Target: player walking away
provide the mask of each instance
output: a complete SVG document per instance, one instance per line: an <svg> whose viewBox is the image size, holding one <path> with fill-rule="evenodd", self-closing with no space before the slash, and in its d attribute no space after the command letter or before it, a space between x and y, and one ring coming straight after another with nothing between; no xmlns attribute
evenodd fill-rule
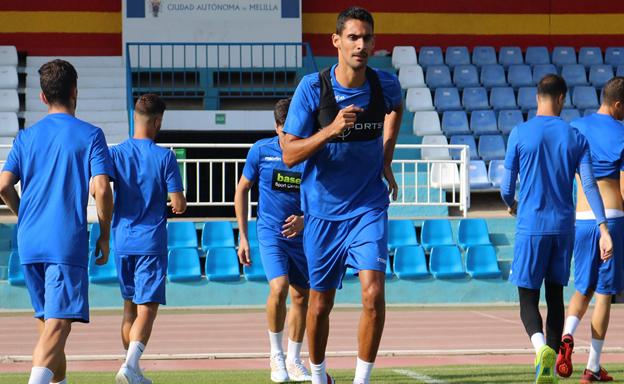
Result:
<svg viewBox="0 0 624 384"><path fill-rule="evenodd" d="M284 162L291 167L307 160L303 173L302 190L302 207L305 214L304 248L308 263L311 290L307 319L312 378L312 383L334 382L325 370L325 354L329 330L329 315L333 306L336 290L340 285L348 265L359 271L363 308L358 331L358 356L354 383L368 383L383 331L385 316L385 272L387 260L387 226L388 188L382 180L382 174L388 182L392 195L396 200L397 188L391 168L391 164L402 112L402 96L396 76L367 67L367 62L374 49L373 18L364 8L352 7L340 13L337 20L336 33L332 35L332 41L338 52L338 64L328 69L304 77L295 92L284 129L286 134L283 140Z"/></svg>
<svg viewBox="0 0 624 384"><path fill-rule="evenodd" d="M309 287L307 262L304 254L302 237L303 221L300 204L300 188L303 163L289 169L283 162L280 139L290 103L289 98L276 102L274 113L277 136L256 142L248 153L244 169L235 194L235 205L240 234L238 254L241 264L248 265L259 260L251 260L248 232L248 194L254 183L259 182L259 202L257 228L260 256L270 287L266 307L271 354L271 380L275 382L300 381L310 381L311 377L300 356L305 329ZM288 319L289 336L288 345L288 354L284 356L282 345L282 338L286 314L286 302L290 286L291 306Z"/></svg>
<svg viewBox="0 0 624 384"><path fill-rule="evenodd" d="M161 127L165 104L159 97L153 94L145 94L137 100L134 113L134 136L122 143L111 148L115 174L114 179L115 197L113 223L115 254L122 297L124 298L124 311L121 329L122 342L127 352L126 359L116 376L117 384L151 383L142 373L139 367L139 360L149 340L159 305L166 304L165 289L167 265L167 196L171 197L171 209L174 214L182 214L186 209L186 202L183 192L183 186L176 159L172 151L158 146L153 142Z"/></svg>
<svg viewBox="0 0 624 384"><path fill-rule="evenodd" d="M514 128L510 135L505 160L505 173L501 190L501 194L511 213L518 215L513 260L509 280L518 287L520 306L520 317L536 351L535 368L535 383L553 383L557 381L555 370L556 352L559 348L564 322L563 286L568 284L571 258L574 242L574 220L573 189L574 175L578 172L588 202L596 218L594 222L600 229L599 246L603 260L611 257L612 246L602 201L592 172L590 151L586 139L559 117L564 104L567 87L564 80L556 75L547 75L538 83L537 96L538 109L536 117ZM543 281L545 285L545 293L548 311L546 322L546 340L542 328L542 318L539 311L540 289ZM520 176L520 190L518 203L514 199L518 172Z"/></svg>
<svg viewBox="0 0 624 384"><path fill-rule="evenodd" d="M619 293L624 287L624 247L622 235L624 231L624 208L622 191L624 191L624 126L619 120L624 119L624 78L617 77L610 80L603 89L603 102L598 112L586 117L576 120L571 123L586 139L590 146L593 170L606 211L606 215L609 232L613 234L613 257L607 260L602 260L598 243L600 236L594 217L582 188L578 188L576 211L576 235L574 249L575 273L575 292L570 302L557 362L557 371L561 377L569 377L573 370L571 357L574 344L573 335L593 296L596 298L591 321L592 336L588 364L581 378L582 383L614 380L600 365L600 356L609 322L612 295Z"/></svg>
<svg viewBox="0 0 624 384"><path fill-rule="evenodd" d="M109 252L110 224L113 206L109 180L112 170L111 160L102 130L75 117L77 94L77 72L71 64L62 60L54 60L43 65L39 70L41 89L40 99L48 106L48 114L32 126L18 133L0 178L0 194L11 211L18 216L18 246L26 284L38 323L39 339L33 353L33 366L28 384L66 383L66 361L64 349L73 321L89 323L88 288L88 266L87 209L89 178L93 176L93 185L99 223L101 229L95 252L102 255L96 262L101 265L107 263ZM22 193L21 200L13 186L21 180Z"/></svg>

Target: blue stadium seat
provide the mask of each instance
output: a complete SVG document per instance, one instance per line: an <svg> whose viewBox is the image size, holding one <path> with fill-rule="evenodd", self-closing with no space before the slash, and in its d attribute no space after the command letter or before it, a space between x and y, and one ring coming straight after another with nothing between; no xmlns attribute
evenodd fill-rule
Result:
<svg viewBox="0 0 624 384"><path fill-rule="evenodd" d="M243 273L247 281L251 281L266 282L267 280L266 274L261 260L259 248L257 247L251 247L250 252L250 256L252 262L250 266L243 265Z"/></svg>
<svg viewBox="0 0 624 384"><path fill-rule="evenodd" d="M603 59L601 49L598 47L581 47L579 51L578 58L578 62L586 67L590 67L590 66L603 64Z"/></svg>
<svg viewBox="0 0 624 384"><path fill-rule="evenodd" d="M484 109L488 109L489 107L488 97L486 89L482 87L468 87L463 90L462 97L462 105L466 111L470 111Z"/></svg>
<svg viewBox="0 0 624 384"><path fill-rule="evenodd" d="M442 51L440 47L421 47L419 51L418 62L421 67L426 68L431 65L440 65L444 64L443 58Z"/></svg>
<svg viewBox="0 0 624 384"><path fill-rule="evenodd" d="M345 273L345 274L343 277L343 281L346 280L354 280L358 279L358 274L359 272L355 269L351 267L347 267Z"/></svg>
<svg viewBox="0 0 624 384"><path fill-rule="evenodd" d="M96 259L95 250L89 250L89 258L88 273L90 282L96 284L113 283L118 282L118 277L116 265L116 258L114 248L111 248L107 264L102 265L98 265L95 263Z"/></svg>
<svg viewBox="0 0 624 384"><path fill-rule="evenodd" d="M0 252L10 252L13 248L13 238L15 229L15 225L11 224L0 224Z"/></svg>
<svg viewBox="0 0 624 384"><path fill-rule="evenodd" d="M209 281L239 281L240 277L238 257L235 248L210 248L207 252L206 256L205 269L206 276Z"/></svg>
<svg viewBox="0 0 624 384"><path fill-rule="evenodd" d="M472 246L479 245L491 245L487 223L485 219L463 219L459 221L458 232L458 244L462 249L466 249Z"/></svg>
<svg viewBox="0 0 624 384"><path fill-rule="evenodd" d="M415 227L411 220L389 220L388 225L388 247L391 251L403 246L414 245L418 244Z"/></svg>
<svg viewBox="0 0 624 384"><path fill-rule="evenodd" d="M168 251L168 268L167 273L169 281L174 282L196 281L201 280L201 271L199 254L197 248L175 248Z"/></svg>
<svg viewBox="0 0 624 384"><path fill-rule="evenodd" d="M469 127L468 120L466 112L462 111L447 111L443 113L442 122L442 131L448 136L458 135L471 134Z"/></svg>
<svg viewBox="0 0 624 384"><path fill-rule="evenodd" d="M455 135L450 138L450 145L468 145L469 147L470 159L478 159L477 146L474 137L471 135ZM461 155L461 151L456 149L450 149L451 157L455 160L459 160Z"/></svg>
<svg viewBox="0 0 624 384"><path fill-rule="evenodd" d="M495 110L508 109L515 109L517 106L516 101L516 97L512 87L497 87L491 89L490 94L490 103L491 107Z"/></svg>
<svg viewBox="0 0 624 384"><path fill-rule="evenodd" d="M599 106L596 90L593 86L578 86L573 89L572 101L575 107L579 109L598 108Z"/></svg>
<svg viewBox="0 0 624 384"><path fill-rule="evenodd" d="M503 137L500 135L484 135L480 137L478 147L479 156L485 161L504 159L505 155L505 145Z"/></svg>
<svg viewBox="0 0 624 384"><path fill-rule="evenodd" d="M497 60L496 53L494 47L490 46L477 46L473 48L472 55L472 64L479 66L497 64Z"/></svg>
<svg viewBox="0 0 624 384"><path fill-rule="evenodd" d="M600 64L602 65L591 65L589 73L589 81L593 86L598 87L602 87L614 76L613 67L610 65L606 65Z"/></svg>
<svg viewBox="0 0 624 384"><path fill-rule="evenodd" d="M617 66L616 75L617 76L623 76L624 78L624 64Z"/></svg>
<svg viewBox="0 0 624 384"><path fill-rule="evenodd" d="M195 228L195 224L192 222L186 222L176 221L176 222L167 222L167 233L168 239L167 243L169 249L180 248L197 248L198 246L197 234Z"/></svg>
<svg viewBox="0 0 624 384"><path fill-rule="evenodd" d="M470 124L471 131L478 137L482 135L491 134L498 134L496 114L493 110L476 110L471 113Z"/></svg>
<svg viewBox="0 0 624 384"><path fill-rule="evenodd" d="M616 66L624 65L624 47L608 47L605 52L604 62L615 67Z"/></svg>
<svg viewBox="0 0 624 384"><path fill-rule="evenodd" d="M427 67L426 74L426 83L429 88L434 89L441 87L450 87L453 85L449 69L446 65L432 65Z"/></svg>
<svg viewBox="0 0 624 384"><path fill-rule="evenodd" d="M498 87L506 87L507 83L504 69L502 65L495 64L493 65L486 65L481 67L481 75L480 79L483 86L487 88Z"/></svg>
<svg viewBox="0 0 624 384"><path fill-rule="evenodd" d="M231 248L235 247L233 231L230 221L212 221L210 222L205 222L203 226L202 235L202 249L206 252L212 248Z"/></svg>
<svg viewBox="0 0 624 384"><path fill-rule="evenodd" d="M536 102L537 88L535 87L520 87L518 91L517 99L517 103L520 108L524 111L526 111L533 108L537 108L537 100Z"/></svg>
<svg viewBox="0 0 624 384"><path fill-rule="evenodd" d="M509 66L508 73L508 83L514 88L516 88L533 85L533 77L530 65L521 64Z"/></svg>
<svg viewBox="0 0 624 384"><path fill-rule="evenodd" d="M550 55L547 48L544 46L531 46L527 48L525 55L525 63L531 65L549 64L551 63L550 59Z"/></svg>
<svg viewBox="0 0 624 384"><path fill-rule="evenodd" d="M505 170L504 165L504 160L494 160L490 162L488 169L488 177L490 181L495 188L500 188Z"/></svg>
<svg viewBox="0 0 624 384"><path fill-rule="evenodd" d="M434 104L436 109L440 112L451 110L461 110L462 108L460 101L458 89L456 88L444 87L435 89L434 100Z"/></svg>
<svg viewBox="0 0 624 384"><path fill-rule="evenodd" d="M524 64L522 53L520 47L514 46L508 46L506 47L501 47L499 51L499 64L500 64L506 67L510 65L519 64Z"/></svg>
<svg viewBox="0 0 624 384"><path fill-rule="evenodd" d="M594 108L588 108L583 111L583 117L588 116L598 111Z"/></svg>
<svg viewBox="0 0 624 384"><path fill-rule="evenodd" d="M99 237L100 233L100 228L99 223L94 223L90 225L89 234L89 249L95 249L97 241Z"/></svg>
<svg viewBox="0 0 624 384"><path fill-rule="evenodd" d="M506 135L510 134L513 128L519 124L524 123L524 117L521 111L516 109L511 109L509 110L500 110L498 117L498 127L499 131Z"/></svg>
<svg viewBox="0 0 624 384"><path fill-rule="evenodd" d="M471 160L469 167L469 177L471 190L488 189L492 188L492 186L488 179L486 167L484 161L480 160Z"/></svg>
<svg viewBox="0 0 624 384"><path fill-rule="evenodd" d="M467 271L472 278L480 279L501 278L502 274L499 267L495 249L492 245L475 245L468 248L466 252L466 261Z"/></svg>
<svg viewBox="0 0 624 384"><path fill-rule="evenodd" d="M432 249L430 259L430 269L435 278L440 279L450 279L465 278L466 273L463 265L460 251L455 245L448 245L446 246L436 246Z"/></svg>
<svg viewBox="0 0 624 384"><path fill-rule="evenodd" d="M552 55L552 63L560 67L567 64L576 64L577 62L575 49L572 47L563 47L559 46L553 48Z"/></svg>
<svg viewBox="0 0 624 384"><path fill-rule="evenodd" d="M426 220L424 221L421 233L421 243L426 251L430 251L432 247L448 245L454 245L451 225L450 221L446 219L435 219L433 220Z"/></svg>
<svg viewBox="0 0 624 384"><path fill-rule="evenodd" d="M536 116L537 110L536 108L531 108L527 113L527 121L530 120Z"/></svg>
<svg viewBox="0 0 624 384"><path fill-rule="evenodd" d="M451 46L447 47L445 55L445 62L451 69L458 65L466 65L470 64L470 56L467 47L463 46Z"/></svg>
<svg viewBox="0 0 624 384"><path fill-rule="evenodd" d="M251 247L255 247L259 245L258 241L257 232L257 221L255 220L251 220L249 221L248 222L248 238L249 246ZM239 232L238 240L240 243L240 230Z"/></svg>
<svg viewBox="0 0 624 384"><path fill-rule="evenodd" d="M17 251L12 251L9 256L8 275L8 280L10 285L19 286L25 286L25 280L22 266L20 262L19 256Z"/></svg>
<svg viewBox="0 0 624 384"><path fill-rule="evenodd" d="M565 79L566 83L569 88L580 85L587 85L587 76L584 65L579 64L570 64L562 66L561 76Z"/></svg>
<svg viewBox="0 0 624 384"><path fill-rule="evenodd" d="M549 74L558 74L557 68L552 64L545 64L541 65L536 65L533 67L533 71L532 78L534 84L538 84L543 77Z"/></svg>
<svg viewBox="0 0 624 384"><path fill-rule="evenodd" d="M479 86L479 79L478 72L476 66L472 65L459 65L454 68L453 73L453 82L458 88L473 87Z"/></svg>
<svg viewBox="0 0 624 384"><path fill-rule="evenodd" d="M392 265L390 257L388 256L386 260L386 272L385 270L386 280L388 280L393 279L394 275L393 271L392 270Z"/></svg>
<svg viewBox="0 0 624 384"><path fill-rule="evenodd" d="M397 249L394 255L393 268L394 266L394 272L399 279L418 279L427 278L431 276L427 268L426 260L424 251L422 247L418 245L411 245L407 246L402 246Z"/></svg>
<svg viewBox="0 0 624 384"><path fill-rule="evenodd" d="M563 120L569 123L573 120L581 117L581 115L578 109L563 109L560 116Z"/></svg>

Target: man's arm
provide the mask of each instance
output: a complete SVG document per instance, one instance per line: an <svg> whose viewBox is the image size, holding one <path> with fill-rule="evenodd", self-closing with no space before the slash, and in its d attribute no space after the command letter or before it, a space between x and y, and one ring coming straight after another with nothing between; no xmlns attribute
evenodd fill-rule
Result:
<svg viewBox="0 0 624 384"><path fill-rule="evenodd" d="M183 192L173 192L169 194L172 213L179 215L185 213L187 206L187 202Z"/></svg>
<svg viewBox="0 0 624 384"><path fill-rule="evenodd" d="M18 215L20 202L20 198L15 188L15 185L18 181L18 177L11 172L7 171L3 171L0 175L0 195L3 200L10 210L16 215Z"/></svg>
<svg viewBox="0 0 624 384"><path fill-rule="evenodd" d="M238 254L241 264L246 265L251 265L249 242L248 241L248 200L249 192L253 186L253 182L249 180L243 175L242 175L237 186L234 199L235 205L235 212L238 225L240 238L239 245Z"/></svg>
<svg viewBox="0 0 624 384"><path fill-rule="evenodd" d="M517 208L517 202L515 201L516 183L519 171L519 155L517 149L517 132L515 128L511 133L508 141L508 145L505 157L504 165L505 169L501 186L501 195L503 200L507 206L510 214L515 215Z"/></svg>
<svg viewBox="0 0 624 384"><path fill-rule="evenodd" d="M96 259L96 264L101 265L105 264L108 260L110 249L110 228L113 210L113 198L108 175L104 174L100 174L93 177L92 183L95 201L96 201L96 208L100 229L100 235L97 241L96 250L96 257L101 251L101 257Z"/></svg>
<svg viewBox="0 0 624 384"><path fill-rule="evenodd" d="M396 200L398 196L398 187L391 167L393 158L394 151L400 127L403 111L401 103L397 108L385 116L384 129L384 143L383 147L384 165L383 174L388 183L389 191L392 195L392 199Z"/></svg>
<svg viewBox="0 0 624 384"><path fill-rule="evenodd" d="M624 171L621 171L620 174L620 191L622 199L624 199Z"/></svg>

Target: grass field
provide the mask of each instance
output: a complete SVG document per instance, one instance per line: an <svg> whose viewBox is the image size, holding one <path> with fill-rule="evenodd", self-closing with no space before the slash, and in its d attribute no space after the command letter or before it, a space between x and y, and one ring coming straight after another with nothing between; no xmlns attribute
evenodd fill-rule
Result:
<svg viewBox="0 0 624 384"><path fill-rule="evenodd" d="M530 366L521 365L487 366L455 366L378 369L374 371L371 383L386 383L397 384L420 383L435 383L439 384L450 383L531 383L533 379ZM171 371L167 372L152 372L147 375L157 384L194 384L217 383L222 384L255 383L271 383L267 371ZM69 375L69 384L109 384L114 383L114 373L74 373ZM24 374L0 374L0 384L9 384L27 383L28 377ZM353 371L347 370L330 371L338 384L351 384ZM612 383L624 383L624 364L611 364L606 367L617 380ZM574 375L568 379L561 379L559 383L578 383L581 372L582 366L578 366Z"/></svg>

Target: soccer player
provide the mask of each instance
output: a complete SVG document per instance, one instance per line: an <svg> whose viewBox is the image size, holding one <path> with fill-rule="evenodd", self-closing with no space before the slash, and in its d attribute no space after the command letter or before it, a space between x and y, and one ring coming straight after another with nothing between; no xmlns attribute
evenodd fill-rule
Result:
<svg viewBox="0 0 624 384"><path fill-rule="evenodd" d="M18 246L26 284L38 323L39 339L33 353L33 366L28 384L66 383L66 361L64 349L73 321L89 323L88 288L88 267L87 208L90 176L92 178L98 218L101 230L95 253L102 256L95 263L104 264L108 261L110 228L113 204L108 177L112 175L112 163L102 130L75 117L77 94L77 72L70 63L62 60L54 60L43 65L39 70L41 89L40 98L48 106L48 114L32 126L18 133L0 178L0 194L11 211L18 216ZM21 200L13 186L21 180Z"/></svg>
<svg viewBox="0 0 624 384"><path fill-rule="evenodd" d="M374 49L373 16L363 8L350 7L339 14L332 42L338 53L338 64L320 72L305 76L296 89L284 128L283 160L289 167L305 161L302 184L302 207L305 214L304 249L308 263L311 290L307 320L312 379L313 384L334 382L325 370L325 354L329 329L329 315L333 306L336 289L340 287L347 265L359 271L363 308L358 330L358 355L354 383L368 383L383 331L385 316L385 274L387 259L387 212L389 191L382 178L387 178L391 195L396 199L397 187L391 168L391 164L402 113L402 96L396 76L367 67L367 62Z"/></svg>
<svg viewBox="0 0 624 384"><path fill-rule="evenodd" d="M248 236L248 193L255 182L259 184L259 201L257 227L260 257L270 286L266 307L271 354L271 380L275 382L300 381L310 381L311 377L300 357L301 348L305 331L309 284L306 259L304 253L301 232L303 228L303 219L300 206L300 188L303 163L289 169L283 162L281 144L282 132L290 103L290 99L284 99L277 102L274 109L275 125L278 136L256 142L248 153L244 169L235 194L235 205L240 234L238 254L241 264L248 265L252 264ZM288 352L284 358L282 338L286 314L286 302L290 286L291 304L288 321L289 329Z"/></svg>
<svg viewBox="0 0 624 384"><path fill-rule="evenodd" d="M589 147L585 138L559 117L563 107L567 86L561 77L552 74L544 77L538 84L537 93L538 108L536 117L514 128L510 135L505 160L505 173L501 189L501 194L511 213L517 213L517 221L514 254L509 280L518 287L521 319L535 349L536 383L556 383L555 360L564 325L564 311L563 288L568 283L574 238L574 220L573 185L575 173L579 173L583 189L596 218L594 221L600 232L599 248L603 259L610 258L612 251L612 246L604 210L592 171ZM542 318L539 311L540 289L545 281L545 293L548 310L546 322L546 341L542 327ZM520 176L519 202L514 200L518 172Z"/></svg>
<svg viewBox="0 0 624 384"><path fill-rule="evenodd" d="M600 365L600 357L609 321L612 294L616 294L624 289L624 252L622 238L624 231L624 207L622 193L624 190L624 126L619 120L624 119L624 77L615 77L608 82L603 89L603 101L598 112L586 117L576 120L571 123L586 139L591 150L593 169L605 208L609 230L613 235L613 257L607 260L601 260L598 244L599 236L598 229L595 225L595 218L589 207L586 197L580 185L578 189L576 211L576 235L574 249L575 273L575 292L570 302L557 363L557 370L560 376L569 377L573 370L571 358L574 342L573 335L593 296L596 298L591 321L592 336L588 363L581 379L581 383L597 381L609 381L613 380Z"/></svg>
<svg viewBox="0 0 624 384"><path fill-rule="evenodd" d="M174 214L182 214L186 209L186 202L183 192L183 185L175 156L172 151L158 146L153 142L161 127L165 104L156 94L145 94L136 101L134 115L134 137L110 149L114 167L114 184L115 194L113 222L115 255L121 291L124 302L124 311L121 329L122 342L127 352L126 359L116 376L116 384L138 384L151 383L142 373L139 367L139 360L149 340L159 305L166 304L165 289L167 265L167 196L171 197L171 209Z"/></svg>

